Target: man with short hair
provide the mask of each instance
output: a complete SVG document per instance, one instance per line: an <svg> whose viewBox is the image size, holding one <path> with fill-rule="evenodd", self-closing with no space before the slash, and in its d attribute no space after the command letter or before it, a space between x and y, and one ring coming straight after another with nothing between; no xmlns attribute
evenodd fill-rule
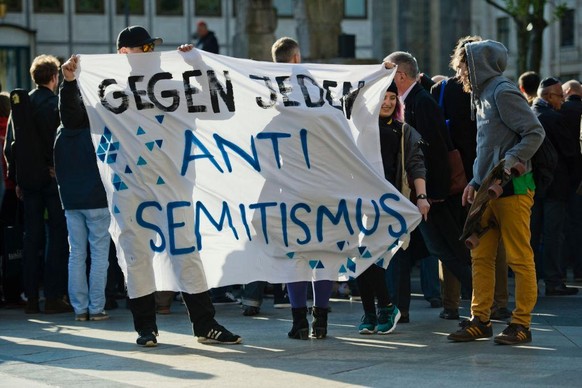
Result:
<svg viewBox="0 0 582 388"><path fill-rule="evenodd" d="M138 334L137 345L149 347L157 345L158 328L156 323L154 274L153 257L141 257L136 260L129 260L119 265L125 269L126 281L128 285L129 305L133 316L134 326ZM208 291L196 293L182 292L182 297L187 308L190 320L193 327L194 335L198 337L198 342L205 344L238 344L242 342L242 338L232 333L222 326L214 319L215 311ZM138 26L132 26L124 29L119 33L117 40L118 53L122 54L131 53L147 53L155 50L155 45L163 43L161 38L152 38L145 28ZM192 257L192 261L182 268L182 273L176 275L180 279L186 277L196 284L189 283L188 287L207 290L202 264L198 258ZM63 89L67 87L77 88L75 73L80 59L76 56L72 56L63 66L63 74L65 81ZM141 251L137 245L143 243L130 234L121 233L118 249L122 247L136 250L128 254L134 254ZM191 51L193 45L183 45L177 48L181 51ZM84 105L77 104L78 108L83 110L86 116Z"/></svg>
<svg viewBox="0 0 582 388"><path fill-rule="evenodd" d="M61 207L54 170L53 147L56 131L59 125L58 98L55 93L59 80L60 63L56 57L49 55L40 55L34 59L29 72L37 88L29 93L32 118L31 128L20 128L14 135L14 158L16 174L16 194L24 203L23 279L25 294L28 300L25 313L30 314L39 313L39 285L41 270L41 264L39 260L39 252L43 249L45 238L45 210L47 213L48 237L45 257L43 286L46 299L44 310L46 314L72 312L71 306L63 300L67 289L67 229L64 213Z"/></svg>
<svg viewBox="0 0 582 388"><path fill-rule="evenodd" d="M518 85L520 90L527 100L530 107L537 96L537 91L541 78L536 72L532 71L528 71L522 74L521 74L518 80Z"/></svg>
<svg viewBox="0 0 582 388"><path fill-rule="evenodd" d="M206 22L202 21L198 21L197 28L195 36L197 39L195 46L198 49L215 54L219 54L219 45L216 37L213 31L210 31Z"/></svg>
<svg viewBox="0 0 582 388"><path fill-rule="evenodd" d="M530 218L535 186L532 171L531 159L542 143L544 136L543 128L529 107L524 97L510 80L503 77L508 57L507 49L499 42L485 40L458 46L453 56L453 63L465 91L471 92L476 109L477 131L477 153L473 168L473 178L464 190L462 201L464 205L473 202L476 193L483 181L496 164L504 158L506 173L518 163L524 164L526 172L518 177L514 177L503 189L503 193L499 198L490 200L481 218L481 223L484 227L493 223L497 226L489 230L480 239L479 245L471 251L473 270L473 293L471 307L471 319L461 323L461 328L447 337L450 341L463 342L492 337L491 308L494 296L495 280L495 260L500 239L505 246L507 263L515 275L515 307L510 323L504 331L495 338L495 343L512 345L531 342L531 313L537 301L537 285L533 253L530 243Z"/></svg>
<svg viewBox="0 0 582 388"><path fill-rule="evenodd" d="M394 77L400 99L404 104L405 121L419 132L423 139L421 146L424 155L427 172L426 179L426 193L416 193L416 200L428 199L431 205L430 215L426 221L422 221L419 228L427 248L431 256L439 258L460 282L468 294L472 288L470 259L467 249L459 239L462 229L462 216L463 210L460 205L460 194L449 196L450 182L450 167L448 163L448 151L452 149L443 114L435 100L419 83L419 71L417 61L411 54L404 52L394 52L383 60L396 64L398 68ZM398 295L398 307L402 313L401 322L406 323L409 318L410 293L400 283ZM406 282L409 276L407 271L410 265L410 259L405 259L406 253L398 264L399 271L406 271L399 277L399 282Z"/></svg>
<svg viewBox="0 0 582 388"><path fill-rule="evenodd" d="M284 63L294 63L296 64L301 62L301 55L299 45L294 39L287 37L282 37L275 42L272 47L271 51L273 62Z"/></svg>
<svg viewBox="0 0 582 388"><path fill-rule="evenodd" d="M543 264L543 277L546 287L545 294L549 296L564 295L573 295L578 293L578 289L567 287L563 281L565 277L564 269L564 221L566 217L566 207L570 194L570 161L575 160L578 155L577 142L572 142L569 138L563 114L558 113L563 103L564 98L560 81L556 78L550 77L541 81L537 92L538 96L532 104L532 109L544 128L546 135L556 150L558 158L558 162L553 174L553 180L544 196L535 195L531 218L532 246L536 262Z"/></svg>
<svg viewBox="0 0 582 388"><path fill-rule="evenodd" d="M582 132L581 122L582 114L582 85L577 80L570 80L561 85L566 99L559 112L565 116L565 124L569 139L573 146L575 145L577 157L573 162L573 164L568 166L571 174L571 185L570 198L567 205L566 236L566 244L568 251L567 257L570 259L573 266L574 278L577 282L582 282L582 244L579 243L579 239L582 234L582 196L576 194L576 190L582 181L582 156L580 152L581 148Z"/></svg>

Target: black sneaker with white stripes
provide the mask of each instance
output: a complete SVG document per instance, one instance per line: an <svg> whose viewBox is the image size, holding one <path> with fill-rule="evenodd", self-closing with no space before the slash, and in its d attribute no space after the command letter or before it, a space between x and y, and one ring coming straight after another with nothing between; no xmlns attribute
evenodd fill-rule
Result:
<svg viewBox="0 0 582 388"><path fill-rule="evenodd" d="M220 325L216 325L210 329L206 336L198 336L198 342L202 344L238 344L242 343L242 338L239 336L232 333L222 326Z"/></svg>
<svg viewBox="0 0 582 388"><path fill-rule="evenodd" d="M146 330L138 333L138 338L136 341L137 344L141 346L148 347L153 347L157 346L157 339L158 333L154 331Z"/></svg>

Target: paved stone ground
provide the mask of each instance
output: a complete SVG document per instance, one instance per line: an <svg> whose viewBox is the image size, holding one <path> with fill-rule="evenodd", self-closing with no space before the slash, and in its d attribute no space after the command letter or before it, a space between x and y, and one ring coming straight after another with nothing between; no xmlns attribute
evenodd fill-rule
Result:
<svg viewBox="0 0 582 388"><path fill-rule="evenodd" d="M362 336L355 331L362 313L360 302L333 301L330 317L329 338L322 340L296 341L287 339L286 333L290 327L290 310L274 310L268 298L259 317L243 317L239 306L218 306L216 315L221 323L244 337L244 344L235 346L207 346L198 344L191 333L184 307L176 302L173 307L173 315L159 316L160 344L157 348L137 348L130 313L124 308L111 311L111 320L99 322L75 322L71 314L25 316L21 310L0 310L0 387L90 386L94 388L137 386L143 387L238 386L268 387L279 386L431 386L582 386L582 295L571 297L539 297L532 327L534 340L530 345L514 347L495 345L491 339L467 343L449 343L445 336L456 328L456 322L438 319L438 309L431 309L421 297L414 298L411 309L411 324L400 324L393 334L385 336ZM501 322L494 322L494 335L506 326ZM468 315L468 302L464 302L461 314Z"/></svg>

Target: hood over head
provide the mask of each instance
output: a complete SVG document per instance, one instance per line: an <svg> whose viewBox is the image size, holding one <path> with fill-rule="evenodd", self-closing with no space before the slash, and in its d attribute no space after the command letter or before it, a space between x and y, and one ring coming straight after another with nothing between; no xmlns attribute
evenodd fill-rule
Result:
<svg viewBox="0 0 582 388"><path fill-rule="evenodd" d="M467 57L467 65L472 89L475 97L479 96L485 85L490 79L503 74L507 66L508 54L507 48L499 42L490 40L476 42L470 43L465 46Z"/></svg>

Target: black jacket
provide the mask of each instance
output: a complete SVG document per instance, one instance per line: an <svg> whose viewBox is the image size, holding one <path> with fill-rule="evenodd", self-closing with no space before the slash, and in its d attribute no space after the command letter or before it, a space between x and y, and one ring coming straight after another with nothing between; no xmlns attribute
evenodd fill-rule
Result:
<svg viewBox="0 0 582 388"><path fill-rule="evenodd" d="M197 48L204 51L213 53L218 54L219 52L219 45L215 35L213 31L208 31L207 35L202 38L199 39L196 44L196 48Z"/></svg>
<svg viewBox="0 0 582 388"><path fill-rule="evenodd" d="M473 164L476 157L476 131L477 133L476 121L471 119L471 98L470 94L463 91L462 85L457 78L448 78L444 90L442 108L443 112L454 148L459 149L468 183L473 178ZM431 90L432 97L438 102L441 93L443 82L441 81L433 86Z"/></svg>
<svg viewBox="0 0 582 388"><path fill-rule="evenodd" d="M569 139L566 128L564 116L556 111L543 99L536 98L533 103L531 108L544 128L546 135L553 145L557 152L558 156L558 162L554 172L554 177L552 182L547 191L546 198L550 199L567 201L570 194L570 181L569 164L575 156L575 147Z"/></svg>
<svg viewBox="0 0 582 388"><path fill-rule="evenodd" d="M577 158L575 158L574 164L570 166L571 178L571 184L576 188L582 179L582 157L580 147L581 126L582 108L582 98L577 95L571 95L566 100L562 106L560 111L565 117L566 125L569 137L572 144L576 149Z"/></svg>
<svg viewBox="0 0 582 388"><path fill-rule="evenodd" d="M432 97L418 82L412 89L404 101L405 107L405 122L417 130L423 139L421 148L424 155L427 172L427 177L426 181L428 197L432 199L445 199L448 195L450 187L450 168L448 162L448 152L451 146L447 144L448 135L444 118L442 113L436 102Z"/></svg>
<svg viewBox="0 0 582 388"><path fill-rule="evenodd" d="M24 132L20 133L15 133L13 137L15 141L13 160L16 176L16 182L23 190L39 190L49 185L53 181L48 171L54 166L53 157L53 145L56 132L59 125L58 98L51 90L42 86L40 86L29 93L32 119L30 123L32 128L23 128Z"/></svg>
<svg viewBox="0 0 582 388"><path fill-rule="evenodd" d="M107 208L107 203L106 193L99 174L95 152L91 137L88 118L80 96L76 81L68 82L64 81L60 89L60 108L62 124L58 131L54 146L55 169L61 201L64 209L71 210Z"/></svg>

